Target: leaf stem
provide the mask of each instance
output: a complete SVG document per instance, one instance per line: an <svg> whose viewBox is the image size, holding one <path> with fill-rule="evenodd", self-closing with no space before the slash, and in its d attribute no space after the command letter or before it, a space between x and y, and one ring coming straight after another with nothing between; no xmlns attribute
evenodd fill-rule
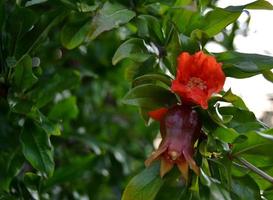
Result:
<svg viewBox="0 0 273 200"><path fill-rule="evenodd" d="M248 161L243 158L238 157L234 157L239 161L245 166L249 169L263 178L273 184L273 177L272 177L265 172L258 168L252 164L248 162Z"/></svg>

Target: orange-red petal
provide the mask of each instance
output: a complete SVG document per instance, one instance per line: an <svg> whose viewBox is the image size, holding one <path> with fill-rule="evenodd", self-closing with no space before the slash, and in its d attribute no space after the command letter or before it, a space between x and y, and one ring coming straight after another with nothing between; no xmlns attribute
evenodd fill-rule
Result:
<svg viewBox="0 0 273 200"><path fill-rule="evenodd" d="M161 159L160 174L161 178L172 169L174 164L168 161L163 158L164 159Z"/></svg>
<svg viewBox="0 0 273 200"><path fill-rule="evenodd" d="M148 111L148 115L153 119L159 121L164 117L168 110L168 109L163 107L149 112Z"/></svg>

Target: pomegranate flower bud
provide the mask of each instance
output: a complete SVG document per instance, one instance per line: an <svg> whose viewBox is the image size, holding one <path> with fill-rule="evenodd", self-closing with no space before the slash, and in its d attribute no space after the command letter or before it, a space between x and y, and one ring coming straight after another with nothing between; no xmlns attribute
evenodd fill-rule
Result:
<svg viewBox="0 0 273 200"><path fill-rule="evenodd" d="M176 105L168 109L163 108L153 111L149 113L150 117L159 121L160 121L160 128L162 139L161 143L158 149L145 161L145 165L148 166L155 160L161 159L160 176L162 177L173 168L174 165L176 164L181 173L183 178L187 183L189 167L199 176L199 168L196 164L193 158L194 150L194 144L201 134L201 122L199 118L198 113L189 106L185 105Z"/></svg>

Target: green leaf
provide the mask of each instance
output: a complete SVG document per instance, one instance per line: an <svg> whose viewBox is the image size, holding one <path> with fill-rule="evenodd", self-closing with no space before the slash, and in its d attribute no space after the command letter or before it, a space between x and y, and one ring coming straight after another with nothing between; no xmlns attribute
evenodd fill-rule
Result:
<svg viewBox="0 0 273 200"><path fill-rule="evenodd" d="M259 74L261 74L273 68L273 57L256 54L250 54L242 53L231 51L226 51L228 52L214 54L217 58L218 62L222 62L223 64L223 69L225 73L226 76L238 78L245 78L253 76Z"/></svg>
<svg viewBox="0 0 273 200"><path fill-rule="evenodd" d="M146 74L136 78L136 79L133 80L132 85L134 87L138 86L139 85L150 83L153 83L158 82L162 83L166 86L170 87L171 85L171 79L168 75L157 73L153 73L155 74Z"/></svg>
<svg viewBox="0 0 273 200"><path fill-rule="evenodd" d="M160 22L156 17L149 15L139 15L137 18L137 20L138 34L140 38L149 38L149 39L161 42L163 42L163 34L161 28Z"/></svg>
<svg viewBox="0 0 273 200"><path fill-rule="evenodd" d="M159 163L157 163L146 169L132 179L126 187L122 197L122 200L154 200L157 193L165 181L159 177Z"/></svg>
<svg viewBox="0 0 273 200"><path fill-rule="evenodd" d="M128 58L136 62L143 62L147 60L151 55L148 52L145 46L144 41L144 40L136 38L133 38L126 41L122 44L120 46L116 51L112 59L113 66L114 65L115 65L122 60L126 58Z"/></svg>
<svg viewBox="0 0 273 200"><path fill-rule="evenodd" d="M217 138L223 141L228 143L232 143L239 135L237 132L230 128L219 127L214 131L211 133Z"/></svg>
<svg viewBox="0 0 273 200"><path fill-rule="evenodd" d="M231 107L227 106L228 107L222 107L218 110L221 114L222 115L229 115L234 117L229 121L229 122L225 124L227 127L232 128L238 132L239 133L244 133L255 130L258 131L259 131L266 128L263 123L262 123L256 119L255 114L247 110L242 110L235 107Z"/></svg>
<svg viewBox="0 0 273 200"><path fill-rule="evenodd" d="M263 74L264 78L269 81L273 83L273 72L269 70L268 71L264 71Z"/></svg>
<svg viewBox="0 0 273 200"><path fill-rule="evenodd" d="M130 90L125 96L123 100L123 103L131 105L138 106L151 110L162 107L168 107L178 102L174 94L170 91L160 86L155 85L151 84L143 84L145 85L140 85Z"/></svg>
<svg viewBox="0 0 273 200"><path fill-rule="evenodd" d="M198 29L205 23L208 23L205 21L203 21L203 19L200 13L186 7L181 6L183 7L180 9L174 9L172 21L175 24L179 31L179 33L182 33L187 36L190 36L193 30Z"/></svg>
<svg viewBox="0 0 273 200"><path fill-rule="evenodd" d="M25 5L26 7L35 5L47 2L49 0L29 0L31 1L27 1Z"/></svg>
<svg viewBox="0 0 273 200"><path fill-rule="evenodd" d="M201 170L200 179L201 183L205 186L206 186L209 191L210 191L207 197L207 199L213 199L218 200L218 199L225 200L231 200L230 194L223 188L219 181L210 177L205 174L203 170ZM202 196L203 199L206 199L206 198Z"/></svg>
<svg viewBox="0 0 273 200"><path fill-rule="evenodd" d="M241 11L236 12L232 12L225 9L219 8L215 8L215 9L208 13L205 17L205 26L201 29L203 30L207 33L209 37L211 37L222 31L225 27L232 23L236 21L239 16L241 15Z"/></svg>
<svg viewBox="0 0 273 200"><path fill-rule="evenodd" d="M37 108L34 108L27 116L34 120L38 126L39 126L49 135L53 135L57 136L61 135L60 127L59 124L51 122L48 118L41 113Z"/></svg>
<svg viewBox="0 0 273 200"><path fill-rule="evenodd" d="M89 32L91 27L91 23L88 21L87 23L85 19L84 21L80 21L68 23L65 25L61 31L61 41L63 46L68 49L73 49L77 47L84 42L85 39Z"/></svg>
<svg viewBox="0 0 273 200"><path fill-rule="evenodd" d="M28 56L24 56L22 60L15 66L14 79L15 86L19 89L23 90L24 91L28 89L36 83L38 79L37 78L32 72L32 61L31 57L27 55Z"/></svg>
<svg viewBox="0 0 273 200"><path fill-rule="evenodd" d="M77 116L79 111L77 105L76 100L77 100L75 96L70 96L72 97L67 98L63 100L62 100L54 105L51 110L48 116L49 116L50 119L57 120L62 120L75 119Z"/></svg>
<svg viewBox="0 0 273 200"><path fill-rule="evenodd" d="M32 189L37 190L39 189L39 185L41 184L42 177L34 173L30 172L26 172L24 175L24 183L29 187L34 188Z"/></svg>
<svg viewBox="0 0 273 200"><path fill-rule="evenodd" d="M24 128L21 134L21 138L22 150L25 157L31 164L33 167L49 176L49 177L52 176L54 170L53 149L49 139L49 135L36 126L35 124L27 123L24 127Z"/></svg>
<svg viewBox="0 0 273 200"><path fill-rule="evenodd" d="M27 54L28 54L40 45L41 45L43 40L47 37L48 34L51 29L62 21L66 15L67 10L63 9L61 10L55 9L55 10L48 12L46 12L40 17L38 22L33 25L33 27L29 28L27 31L20 40L17 45L16 51L15 53L17 59L19 57L18 62Z"/></svg>
<svg viewBox="0 0 273 200"><path fill-rule="evenodd" d="M252 9L257 9L268 10L272 10L273 8L273 7L268 1L264 0L258 0L256 1L255 1L251 3L245 5L239 6L230 6L226 8L229 10L235 10Z"/></svg>
<svg viewBox="0 0 273 200"><path fill-rule="evenodd" d="M273 199L273 189L266 189L268 190L263 191L263 195L266 199L267 200Z"/></svg>
<svg viewBox="0 0 273 200"><path fill-rule="evenodd" d="M101 9L97 12L92 21L91 28L89 35L90 39L93 40L103 32L111 30L118 27L123 24L127 23L128 22L133 18L135 17L135 12L132 11L127 9L121 5L119 4L113 4L109 2L106 2Z"/></svg>
<svg viewBox="0 0 273 200"><path fill-rule="evenodd" d="M88 155L90 156L85 156L77 157L72 159L71 163L66 164L61 166L54 172L53 176L47 179L44 183L42 187L45 189L52 187L55 185L59 185L70 181L74 181L76 179L82 179L82 174L83 176L84 172L89 170L94 164L95 158L93 155Z"/></svg>
<svg viewBox="0 0 273 200"><path fill-rule="evenodd" d="M205 19L204 18L205 26L201 29L203 30L207 33L209 37L211 37L222 31L225 27L232 23L236 21L241 14L244 9L273 9L272 5L269 3L263 0L259 0L246 5L238 6L231 6L224 9L222 8L216 8L206 14Z"/></svg>
<svg viewBox="0 0 273 200"><path fill-rule="evenodd" d="M226 101L231 103L236 107L243 110L248 110L248 109L243 100L238 96L232 93L231 89L230 89L223 95L223 99L226 100Z"/></svg>
<svg viewBox="0 0 273 200"><path fill-rule="evenodd" d="M261 200L260 190L257 184L249 175L246 175L242 177L232 177L232 185L231 183L232 188L232 192L236 194L236 198L234 197L233 197L234 199L243 200L247 199L248 200Z"/></svg>
<svg viewBox="0 0 273 200"><path fill-rule="evenodd" d="M18 174L19 174L21 168L22 168L24 161L23 155L22 154L19 150L18 148L12 151L7 154L3 153L5 152L0 152L4 154L0 154L0 191L3 190L7 192L9 191L10 185L14 177Z"/></svg>
<svg viewBox="0 0 273 200"><path fill-rule="evenodd" d="M36 104L37 108L40 108L44 106L53 99L56 94L56 93L61 92L66 89L71 89L79 86L80 82L80 75L78 71L70 70L62 70L57 72L53 75L46 75L42 78L39 81L33 89L28 94L29 98L33 100Z"/></svg>
<svg viewBox="0 0 273 200"><path fill-rule="evenodd" d="M234 144L233 149L232 147L232 152L234 155L235 156L243 154L255 155L264 156L270 156L272 155L268 152L271 152L272 147L273 143L273 140L269 139L268 139L253 131L245 134L244 135L248 138L245 142Z"/></svg>

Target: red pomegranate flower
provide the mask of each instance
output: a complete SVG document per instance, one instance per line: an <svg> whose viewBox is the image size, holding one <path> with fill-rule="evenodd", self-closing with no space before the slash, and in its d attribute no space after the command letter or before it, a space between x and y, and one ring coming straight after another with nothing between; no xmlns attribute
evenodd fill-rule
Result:
<svg viewBox="0 0 273 200"><path fill-rule="evenodd" d="M194 153L194 144L199 137L201 132L201 122L199 118L198 113L189 106L185 105L176 105L168 109L164 108L149 112L150 117L159 121L160 121L160 130L162 138L162 141L158 149L145 161L145 165L149 166L154 160L161 159L160 176L162 177L173 168L174 165L176 164L186 182L187 182L188 178L188 173L189 167L199 176L199 168L192 157Z"/></svg>
<svg viewBox="0 0 273 200"><path fill-rule="evenodd" d="M212 94L215 93L220 92L223 87L225 80L225 76L223 72L221 63L218 63L214 57L204 54L201 50L193 55L186 52L181 53L178 58L178 65L176 78L177 79L173 80L171 88L173 92L177 93L182 99L183 103L189 104L193 103L198 104L204 109L208 109L208 101Z"/></svg>

